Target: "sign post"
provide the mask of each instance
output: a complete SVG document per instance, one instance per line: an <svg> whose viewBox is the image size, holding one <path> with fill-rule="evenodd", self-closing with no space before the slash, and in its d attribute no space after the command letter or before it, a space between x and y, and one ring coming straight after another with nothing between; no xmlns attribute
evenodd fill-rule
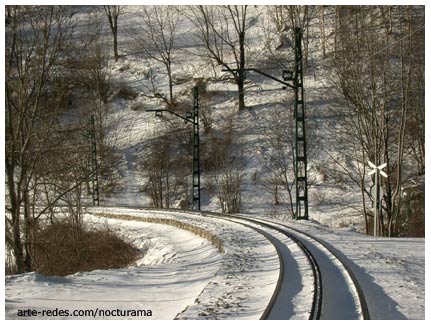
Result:
<svg viewBox="0 0 431 326"><path fill-rule="evenodd" d="M368 173L368 175L370 175L375 174L375 178L374 185L371 190L372 196L374 200L374 237L378 236L377 235L377 219L381 204L380 202L382 198L382 191L383 191L380 185L380 180L379 175L381 175L386 178L389 176L386 173L381 170L388 165L386 164L388 163L381 164L383 165L377 166L368 160L368 164L373 170Z"/></svg>

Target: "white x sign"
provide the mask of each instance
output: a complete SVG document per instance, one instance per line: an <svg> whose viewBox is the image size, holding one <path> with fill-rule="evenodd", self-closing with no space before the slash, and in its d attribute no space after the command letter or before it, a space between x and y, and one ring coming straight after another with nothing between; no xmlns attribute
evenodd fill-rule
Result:
<svg viewBox="0 0 431 326"><path fill-rule="evenodd" d="M384 172L381 170L387 166L387 163L386 163L381 164L383 165L377 166L368 160L368 164L373 170L368 173L368 175L372 175L372 174L376 173L377 170L379 170L379 173L383 176L387 178L389 176Z"/></svg>

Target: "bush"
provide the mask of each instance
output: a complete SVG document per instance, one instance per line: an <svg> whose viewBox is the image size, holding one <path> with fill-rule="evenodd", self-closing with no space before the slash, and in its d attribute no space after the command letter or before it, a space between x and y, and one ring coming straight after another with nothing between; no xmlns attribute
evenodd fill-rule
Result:
<svg viewBox="0 0 431 326"><path fill-rule="evenodd" d="M106 269L127 267L138 258L139 250L130 244L110 229L86 229L82 227L74 225L66 221L62 221L47 226L41 229L37 232L34 257L34 270L39 273L46 275L61 276L98 269Z"/></svg>
<svg viewBox="0 0 431 326"><path fill-rule="evenodd" d="M425 184L417 182L420 184L413 186L408 186L403 190L404 194L402 199L400 203L400 224L398 233L399 236L408 237L425 237Z"/></svg>
<svg viewBox="0 0 431 326"><path fill-rule="evenodd" d="M137 91L136 91L131 87L125 84L120 84L119 87L117 95L118 98L126 100L132 100L134 99L139 95Z"/></svg>

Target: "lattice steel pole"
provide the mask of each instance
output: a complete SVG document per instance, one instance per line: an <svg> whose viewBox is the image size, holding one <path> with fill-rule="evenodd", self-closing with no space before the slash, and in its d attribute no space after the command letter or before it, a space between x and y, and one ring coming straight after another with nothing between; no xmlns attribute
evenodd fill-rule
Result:
<svg viewBox="0 0 431 326"><path fill-rule="evenodd" d="M199 127L199 99L198 88L196 85L193 89L193 112L187 112L185 117L173 111L166 109L147 109L146 112L155 112L157 116L162 114L162 112L167 112L183 120L187 123L192 123L192 204L192 210L201 210L200 183L200 150Z"/></svg>
<svg viewBox="0 0 431 326"><path fill-rule="evenodd" d="M284 85L283 89L290 88L294 90L294 112L295 128L294 133L295 143L294 154L295 158L294 167L295 180L296 202L295 219L309 219L308 208L308 194L307 171L307 163L305 113L305 104L303 80L302 43L302 31L299 27L294 29L295 39L294 45L295 49L295 66L293 71L287 70L283 70L283 81L255 68L235 69L224 69L221 71L244 73L244 71L253 71L278 82ZM287 82L292 81L293 85Z"/></svg>
<svg viewBox="0 0 431 326"><path fill-rule="evenodd" d="M193 210L201 210L200 187L200 150L199 127L199 97L198 86L194 86L193 93L194 98L192 120L193 118L193 128L192 151L193 156L192 167L192 192L193 202L192 204Z"/></svg>
<svg viewBox="0 0 431 326"><path fill-rule="evenodd" d="M306 130L305 121L305 107L304 98L303 75L302 50L302 30L299 28L295 28L295 66L293 79L295 95L294 106L295 132L295 165L296 201L296 208L295 217L297 220L302 219L308 220L308 195L307 172Z"/></svg>

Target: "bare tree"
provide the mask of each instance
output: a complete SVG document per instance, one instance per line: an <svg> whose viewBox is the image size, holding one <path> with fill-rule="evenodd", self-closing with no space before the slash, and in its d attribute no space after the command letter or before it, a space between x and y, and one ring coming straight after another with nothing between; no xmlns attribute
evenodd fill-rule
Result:
<svg viewBox="0 0 431 326"><path fill-rule="evenodd" d="M293 121L286 116L286 111L284 110L267 121L267 127L263 129L262 144L266 152L261 154L265 161L265 166L270 172L270 176L269 180L262 180L263 185L274 197L273 202L276 206L285 202L288 208L289 215L293 218L295 214L293 195L293 190L295 183L293 172L295 167L294 152L294 135L285 131L293 129Z"/></svg>
<svg viewBox="0 0 431 326"><path fill-rule="evenodd" d="M242 157L237 155L236 154L233 149L233 140L232 119L229 119L224 131L225 136L224 138L214 137L212 134L211 140L209 158L210 162L209 170L213 171L212 174L212 178L220 205L223 213L237 213L241 211L241 186L243 178L243 174L241 172ZM210 131L213 134L214 130Z"/></svg>
<svg viewBox="0 0 431 326"><path fill-rule="evenodd" d="M70 26L67 16L61 7L45 6L31 6L25 7L16 6L10 7L11 15L11 20L6 32L6 66L5 70L6 88L5 122L6 130L6 155L5 159L7 191L6 240L14 255L17 272L29 271L31 266L31 236L34 218L30 208L36 189L34 182L39 162L51 142L53 129L57 121L59 113L64 104L64 89L56 91L51 87L58 73L58 66L67 47L67 43L70 36Z"/></svg>
<svg viewBox="0 0 431 326"><path fill-rule="evenodd" d="M142 190L150 196L153 206L159 208L167 208L171 207L175 199L179 196L183 198L187 198L187 194L186 177L188 173L190 165L188 163L191 159L185 154L181 155L180 145L178 142L178 135L168 135L157 136L149 142L149 151L142 163L143 169L145 173L147 180Z"/></svg>
<svg viewBox="0 0 431 326"><path fill-rule="evenodd" d="M222 130L218 130L211 128L203 144L203 155L202 162L205 170L212 175L208 182L208 188L214 190L219 202L223 213L236 213L241 211L241 201L243 174L241 171L241 165L243 164L241 151L234 149L234 133L233 114L229 114L226 118L226 120Z"/></svg>
<svg viewBox="0 0 431 326"><path fill-rule="evenodd" d="M123 85L118 86L111 80L109 72L109 60L103 47L102 28L103 30L102 22L99 16L95 15L91 17L91 29L80 42L84 44L83 48L69 65L69 79L73 86L74 93L72 106L74 109L74 114L82 117L83 122L87 124L89 129L90 115L94 115L95 119L95 128L94 132L97 145L98 173L100 184L100 190L106 194L113 192L118 185L118 168L121 158L116 149L120 132L115 125L122 122L108 119L108 110L114 94L118 97L135 96L133 92L129 92L127 88ZM129 130L123 128L120 133L124 136ZM88 187L88 193L90 193L90 187Z"/></svg>
<svg viewBox="0 0 431 326"><path fill-rule="evenodd" d="M322 47L323 57L326 57L326 40L325 21L325 7L323 4L321 7L321 41Z"/></svg>
<svg viewBox="0 0 431 326"><path fill-rule="evenodd" d="M417 166L417 173L421 175L425 174L425 80L425 53L424 36L425 30L422 28L423 24L423 18L421 15L420 7L408 7L406 14L407 20L405 51L407 55L409 68L407 78L414 82L409 82L406 89L408 112L407 116L406 135L406 149L413 158ZM392 21L389 19L390 28L392 28Z"/></svg>
<svg viewBox="0 0 431 326"><path fill-rule="evenodd" d="M95 33L91 39L94 40L87 47L87 51L83 60L86 64L81 66L81 82L85 88L81 91L86 95L86 100L82 103L86 110L91 112L95 118L95 136L97 143L97 153L100 160L99 173L104 180L103 187L106 192L113 190L115 187L115 172L120 160L119 155L115 153L114 149L117 143L118 132L114 132L115 121L110 121L107 117L107 112L109 105L109 98L114 87L110 79L108 71L108 61L103 50L100 37L100 31L96 25ZM126 133L128 131L122 130Z"/></svg>
<svg viewBox="0 0 431 326"><path fill-rule="evenodd" d="M218 193L218 197L223 213L231 214L232 213L237 213L241 211L241 185L243 177L239 169L231 166L225 166L221 173L215 173L214 178L217 188Z"/></svg>
<svg viewBox="0 0 431 326"><path fill-rule="evenodd" d="M198 29L200 38L204 44L209 57L229 72L234 80L238 88L238 106L239 110L245 109L245 99L244 88L246 60L246 33L253 24L253 20L248 15L248 5L240 6L196 6L191 8L188 17ZM235 65L230 64L233 59Z"/></svg>
<svg viewBox="0 0 431 326"><path fill-rule="evenodd" d="M378 165L384 162L388 164L389 178L384 180L384 197L383 214L379 215L379 234L391 236L398 232L402 194L401 188L407 177L406 162L409 158L406 148L406 129L408 113L413 97L409 90L423 87L421 82L415 84L412 71L422 71L423 67L418 66L415 62L412 48L406 46L414 33L421 30L421 24L414 32L408 22L408 7L398 7L396 24L393 17L388 17L388 11L375 7L347 7L340 11L337 45L337 58L335 64L337 75L336 85L345 99L350 112L350 122L347 126L351 139L355 139L358 148L356 161L358 165L370 160ZM364 173L359 173L356 178L356 182L361 185L363 202L370 193L363 187L366 183ZM368 217L364 201L364 217ZM416 19L424 21L419 13ZM417 51L423 51L419 42Z"/></svg>
<svg viewBox="0 0 431 326"><path fill-rule="evenodd" d="M108 19L108 20L113 37L113 41L114 55L115 61L117 62L119 58L118 49L118 20L119 16L123 13L123 6L115 5L105 5L107 6L103 6L105 14Z"/></svg>
<svg viewBox="0 0 431 326"><path fill-rule="evenodd" d="M174 56L177 28L179 21L179 13L177 9L171 6L144 6L141 17L143 25L141 29L133 29L132 32L139 46L139 51L143 53L145 57L154 60L163 65L168 78L169 96L159 95L168 105L174 103L173 86L173 73L172 68Z"/></svg>
<svg viewBox="0 0 431 326"><path fill-rule="evenodd" d="M88 132L88 117L81 118L68 111L73 104L72 85L77 93L75 79L69 78L80 69L76 65L76 53L82 53L73 42L73 25L64 7L50 6L10 6L11 20L6 32L6 42L7 46L5 75L6 97L5 113L6 117L6 216L6 243L13 253L16 272L20 273L32 270L39 262L35 260L34 251L38 230L48 223L55 224L56 206L61 203L68 203L70 209L66 214L74 219L74 225L80 225L81 186L88 181L93 172L88 165L89 141L85 136Z"/></svg>
<svg viewBox="0 0 431 326"><path fill-rule="evenodd" d="M305 64L308 65L309 49L309 29L311 20L318 15L319 6L282 5L282 6L277 5L268 7L268 15L270 19L271 25L275 27L275 31L279 38L279 43L275 49L278 50L284 48L294 47L293 40L295 39L294 30L296 28L301 28L303 35ZM271 51L273 58L278 58L278 54L274 53L272 49L268 49ZM286 61L286 58L282 59Z"/></svg>

